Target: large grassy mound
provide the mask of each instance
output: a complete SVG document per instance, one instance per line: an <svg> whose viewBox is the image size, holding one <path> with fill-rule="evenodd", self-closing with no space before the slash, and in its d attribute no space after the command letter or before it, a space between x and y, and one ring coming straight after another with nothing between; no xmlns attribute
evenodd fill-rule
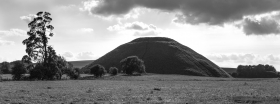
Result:
<svg viewBox="0 0 280 104"><path fill-rule="evenodd" d="M120 60L121 60L129 56L133 56L133 55L137 56L143 60L145 64L146 68L146 72L150 73L167 74L173 74L192 75L199 76L222 77L231 77L227 73L212 62L203 56L199 54L191 49L179 43L172 39L160 37L152 37L147 38L139 38L118 47L92 63L86 66L81 70L85 71L88 70L90 67L96 64L101 64L107 69L110 67L115 66L120 69Z"/></svg>

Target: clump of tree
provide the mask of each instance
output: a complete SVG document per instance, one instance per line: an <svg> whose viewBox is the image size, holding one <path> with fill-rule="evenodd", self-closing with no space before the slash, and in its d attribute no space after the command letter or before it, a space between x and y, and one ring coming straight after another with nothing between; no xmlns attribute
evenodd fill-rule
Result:
<svg viewBox="0 0 280 104"><path fill-rule="evenodd" d="M38 12L33 20L27 26L31 29L26 33L29 37L21 42L26 46L26 50L27 55L23 56L22 61L29 65L28 66L27 68L30 72L30 78L42 80L47 80L60 79L62 75L62 68L65 67L65 60L60 56L58 56L52 46L48 45L48 40L54 35L52 31L55 28L50 24L52 20L50 17L51 14L48 12ZM62 63L59 62L62 60Z"/></svg>
<svg viewBox="0 0 280 104"><path fill-rule="evenodd" d="M23 76L23 73L24 75L27 71L26 70L25 64L21 61L16 61L15 60L14 65L12 68L12 72L11 73L13 77L13 80L21 80Z"/></svg>
<svg viewBox="0 0 280 104"><path fill-rule="evenodd" d="M90 67L90 74L93 74L96 78L101 77L104 75L105 75L106 71L104 67L102 65L96 64L98 65L94 65L91 69Z"/></svg>
<svg viewBox="0 0 280 104"><path fill-rule="evenodd" d="M144 61L139 58L136 56L130 56L120 61L121 67L123 72L129 75L131 75L135 74L135 72L139 74L140 76L142 73L146 73L145 70L145 68Z"/></svg>
<svg viewBox="0 0 280 104"><path fill-rule="evenodd" d="M0 68L0 74L2 71L2 74L10 74L11 73L10 70L10 63L5 61L1 63Z"/></svg>
<svg viewBox="0 0 280 104"><path fill-rule="evenodd" d="M275 78L279 75L278 74L275 68L271 65L264 65L260 64L258 65L240 65L237 67L237 71L235 75L232 77L247 78Z"/></svg>
<svg viewBox="0 0 280 104"><path fill-rule="evenodd" d="M110 67L109 70L110 75L114 76L118 74L118 68L114 67Z"/></svg>

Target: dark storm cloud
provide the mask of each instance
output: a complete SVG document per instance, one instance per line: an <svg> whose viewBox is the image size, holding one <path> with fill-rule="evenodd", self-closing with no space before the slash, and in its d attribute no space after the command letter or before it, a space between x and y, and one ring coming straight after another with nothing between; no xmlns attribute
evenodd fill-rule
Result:
<svg viewBox="0 0 280 104"><path fill-rule="evenodd" d="M263 18L259 21L255 20L247 19L244 20L244 24L243 28L244 32L248 35L255 35L272 34L279 34L280 32L280 24L276 21L272 19L269 19Z"/></svg>
<svg viewBox="0 0 280 104"><path fill-rule="evenodd" d="M136 7L144 7L153 9L157 9L169 12L179 11L183 14L184 18L184 22L194 24L204 23L212 25L220 25L226 22L229 22L237 20L242 20L243 16L259 14L274 11L280 10L280 0L102 0L97 7L92 8L92 13L101 15L105 16L112 15L120 15L128 13L132 9Z"/></svg>

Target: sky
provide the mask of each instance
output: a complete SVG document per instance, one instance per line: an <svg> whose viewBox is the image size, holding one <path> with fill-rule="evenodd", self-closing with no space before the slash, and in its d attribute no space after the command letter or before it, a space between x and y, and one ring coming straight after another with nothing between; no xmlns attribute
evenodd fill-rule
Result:
<svg viewBox="0 0 280 104"><path fill-rule="evenodd" d="M28 37L26 33L29 29L27 25L34 18L36 13L40 11L46 11L51 13L52 22L51 23L54 27L53 31L55 35L49 40L49 45L53 46L57 53L65 57L68 61L81 60L94 60L99 58L120 45L140 37L166 37L171 38L191 48L209 59L221 67L236 67L239 65L247 65L268 64L272 65L280 72L280 0L0 0L0 62L5 61L12 61L21 59L25 52L26 47L21 42Z"/></svg>

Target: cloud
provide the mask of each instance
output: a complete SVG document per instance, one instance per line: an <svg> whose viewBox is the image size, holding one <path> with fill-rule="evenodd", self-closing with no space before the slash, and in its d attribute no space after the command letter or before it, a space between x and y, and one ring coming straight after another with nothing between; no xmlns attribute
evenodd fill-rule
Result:
<svg viewBox="0 0 280 104"><path fill-rule="evenodd" d="M19 18L27 23L29 23L37 16L33 14L30 14L26 16L22 16Z"/></svg>
<svg viewBox="0 0 280 104"><path fill-rule="evenodd" d="M91 52L82 52L78 54L77 54L76 58L80 60L91 60L96 59L96 56Z"/></svg>
<svg viewBox="0 0 280 104"><path fill-rule="evenodd" d="M0 37L0 46L9 45L13 45L15 43L12 41L1 40L1 39Z"/></svg>
<svg viewBox="0 0 280 104"><path fill-rule="evenodd" d="M4 31L6 30L2 31L0 29L0 36L25 36L27 33L27 31L20 29L11 29L8 31Z"/></svg>
<svg viewBox="0 0 280 104"><path fill-rule="evenodd" d="M274 55L265 55L263 56L255 54L213 54L209 55L206 55L206 57L213 61L214 61L218 63L226 62L227 63L245 64L276 64L280 62L280 56Z"/></svg>
<svg viewBox="0 0 280 104"><path fill-rule="evenodd" d="M157 35L162 31L161 29L156 27L155 25L151 24L146 24L142 22L134 21L136 22L121 24L114 25L107 28L110 31L127 31L131 32L136 36L153 36Z"/></svg>
<svg viewBox="0 0 280 104"><path fill-rule="evenodd" d="M74 57L73 53L69 52L66 52L61 55L67 58L71 58Z"/></svg>
<svg viewBox="0 0 280 104"><path fill-rule="evenodd" d="M89 0L87 1L83 1L82 4L83 6L78 9L81 11L86 11L90 13L91 14L90 10L91 12L91 8L96 7L98 5L99 1L93 0Z"/></svg>
<svg viewBox="0 0 280 104"><path fill-rule="evenodd" d="M94 31L92 28L82 28L77 30L80 32L89 33L90 33Z"/></svg>
<svg viewBox="0 0 280 104"><path fill-rule="evenodd" d="M261 14L264 13L280 10L280 1L278 0L222 0L101 0L96 7L91 8L91 13L105 16L116 15L123 15L129 13L133 9L139 7L143 7L153 9L157 9L166 12L178 12L184 17L182 22L193 24L197 24L204 23L211 25L221 25L225 23L243 19L244 16Z"/></svg>
<svg viewBox="0 0 280 104"><path fill-rule="evenodd" d="M273 19L263 18L260 20L253 20L248 18L247 17L244 21L243 29L245 33L245 34L250 35L255 35L272 34L279 34L280 32L280 25L277 21Z"/></svg>

